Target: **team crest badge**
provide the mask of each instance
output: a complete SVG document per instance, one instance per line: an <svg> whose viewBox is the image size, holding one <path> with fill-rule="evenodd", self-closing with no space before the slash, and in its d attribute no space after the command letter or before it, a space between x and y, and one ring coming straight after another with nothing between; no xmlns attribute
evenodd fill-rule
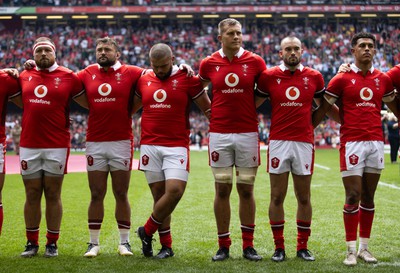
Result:
<svg viewBox="0 0 400 273"><path fill-rule="evenodd" d="M92 166L94 162L93 157L89 155L88 157L87 155L87 162L88 166Z"/></svg>
<svg viewBox="0 0 400 273"><path fill-rule="evenodd" d="M219 153L215 151L214 150L211 154L211 157L212 161L217 162L219 159Z"/></svg>
<svg viewBox="0 0 400 273"><path fill-rule="evenodd" d="M61 81L62 80L58 77L57 76L54 80L55 88L58 88L59 84L60 86Z"/></svg>
<svg viewBox="0 0 400 273"><path fill-rule="evenodd" d="M280 159L279 159L276 157L275 157L271 159L271 167L275 169L276 168L278 168L280 163Z"/></svg>
<svg viewBox="0 0 400 273"><path fill-rule="evenodd" d="M144 164L144 166L148 165L149 161L149 157L147 155L143 155L141 161L143 166Z"/></svg>
<svg viewBox="0 0 400 273"><path fill-rule="evenodd" d="M122 74L120 73L116 73L115 76L117 82L119 83L121 80L121 78Z"/></svg>
<svg viewBox="0 0 400 273"><path fill-rule="evenodd" d="M352 165L357 165L359 160L359 157L357 155L353 154L349 156L349 163Z"/></svg>
<svg viewBox="0 0 400 273"><path fill-rule="evenodd" d="M22 160L21 163L21 169L23 170L27 170L28 169L28 165L26 161L24 160Z"/></svg>

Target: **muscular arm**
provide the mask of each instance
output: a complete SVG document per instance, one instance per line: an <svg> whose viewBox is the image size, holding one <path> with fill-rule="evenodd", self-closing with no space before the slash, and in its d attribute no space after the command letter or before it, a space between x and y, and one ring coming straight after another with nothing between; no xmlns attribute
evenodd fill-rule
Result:
<svg viewBox="0 0 400 273"><path fill-rule="evenodd" d="M14 103L16 105L21 108L23 108L22 95L17 95L19 96L16 96L10 99L10 101Z"/></svg>
<svg viewBox="0 0 400 273"><path fill-rule="evenodd" d="M201 95L194 100L194 101L198 107L204 114L208 119L210 118L211 110L211 102L207 94L207 92L203 92L202 95Z"/></svg>
<svg viewBox="0 0 400 273"><path fill-rule="evenodd" d="M143 104L142 106L142 101L140 97L138 97L135 93L133 100L132 114L136 113L141 107L142 109Z"/></svg>
<svg viewBox="0 0 400 273"><path fill-rule="evenodd" d="M318 126L318 125L322 120L327 112L330 110L331 110L332 106L334 103L331 104L330 102L334 102L335 98L329 95L325 94L318 109L313 112L312 120L313 126L314 128Z"/></svg>
<svg viewBox="0 0 400 273"><path fill-rule="evenodd" d="M83 92L82 94L73 98L75 102L77 102L80 106L84 108L89 109L87 97L86 92Z"/></svg>

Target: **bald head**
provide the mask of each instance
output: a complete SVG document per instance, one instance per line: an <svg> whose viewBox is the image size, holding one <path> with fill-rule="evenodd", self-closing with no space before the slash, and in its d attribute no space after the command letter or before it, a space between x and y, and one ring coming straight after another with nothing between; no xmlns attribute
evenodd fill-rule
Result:
<svg viewBox="0 0 400 273"><path fill-rule="evenodd" d="M298 44L301 49L301 41L296 37L285 37L281 42L280 47L281 45L281 49L284 49L284 47L287 43L291 43Z"/></svg>
<svg viewBox="0 0 400 273"><path fill-rule="evenodd" d="M150 51L149 55L150 59L161 59L167 57L172 57L172 52L171 48L167 45L163 43L158 43L151 48Z"/></svg>
<svg viewBox="0 0 400 273"><path fill-rule="evenodd" d="M172 72L172 68L174 60L174 57L171 49L168 45L161 43L154 45L150 50L149 56L152 69L155 74L159 79L164 80L168 78L170 76Z"/></svg>

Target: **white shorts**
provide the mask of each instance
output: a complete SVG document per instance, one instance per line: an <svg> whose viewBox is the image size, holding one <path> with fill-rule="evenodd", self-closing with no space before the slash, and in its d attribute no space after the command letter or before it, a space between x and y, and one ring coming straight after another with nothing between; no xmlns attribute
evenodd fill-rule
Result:
<svg viewBox="0 0 400 273"><path fill-rule="evenodd" d="M86 149L87 171L104 171L104 172L120 170L126 171L130 171L132 166L133 150L133 144L131 140L123 140L119 141L97 142L86 142Z"/></svg>
<svg viewBox="0 0 400 273"><path fill-rule="evenodd" d="M363 170L368 169L373 169L380 170L384 169L384 143L381 141L359 141L355 142L349 142L341 144L340 149L340 171L351 171L361 169Z"/></svg>
<svg viewBox="0 0 400 273"><path fill-rule="evenodd" d="M4 174L5 172L5 160L6 148L4 144L0 144L0 150L3 152L0 152L0 174Z"/></svg>
<svg viewBox="0 0 400 273"><path fill-rule="evenodd" d="M185 181L189 180L188 179L189 167L189 152L187 148L183 147L171 147L147 145L140 145L140 151L139 170L147 172L146 177L149 183L168 180L169 179L177 179Z"/></svg>
<svg viewBox="0 0 400 273"><path fill-rule="evenodd" d="M310 143L292 141L274 140L269 141L267 156L267 172L275 174L279 174L287 172L291 172L296 175L309 175L313 174L314 160L314 145Z"/></svg>
<svg viewBox="0 0 400 273"><path fill-rule="evenodd" d="M241 167L258 167L260 164L260 154L258 134L257 132L253 132L249 133L232 133L228 134L214 133L210 133L209 144L209 163L211 167L228 167L232 166Z"/></svg>
<svg viewBox="0 0 400 273"><path fill-rule="evenodd" d="M53 174L58 175L62 175L67 173L67 162L69 155L69 148L28 148L20 147L20 157L21 175L28 175L43 171Z"/></svg>

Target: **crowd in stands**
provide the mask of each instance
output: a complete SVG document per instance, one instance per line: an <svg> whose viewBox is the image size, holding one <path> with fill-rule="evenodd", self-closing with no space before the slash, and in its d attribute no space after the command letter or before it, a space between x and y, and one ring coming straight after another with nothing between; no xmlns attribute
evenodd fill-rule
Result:
<svg viewBox="0 0 400 273"><path fill-rule="evenodd" d="M4 6L16 6L14 7L23 6L94 6L98 5L113 6L136 5L143 5L147 6L156 5L185 5L189 4L206 5L220 5L224 4L231 5L310 5L319 5L324 4L341 5L358 4L362 5L371 4L398 4L400 1L392 0L314 0L250 0L252 1L244 0L174 0L101 0L0 0L0 4Z"/></svg>

